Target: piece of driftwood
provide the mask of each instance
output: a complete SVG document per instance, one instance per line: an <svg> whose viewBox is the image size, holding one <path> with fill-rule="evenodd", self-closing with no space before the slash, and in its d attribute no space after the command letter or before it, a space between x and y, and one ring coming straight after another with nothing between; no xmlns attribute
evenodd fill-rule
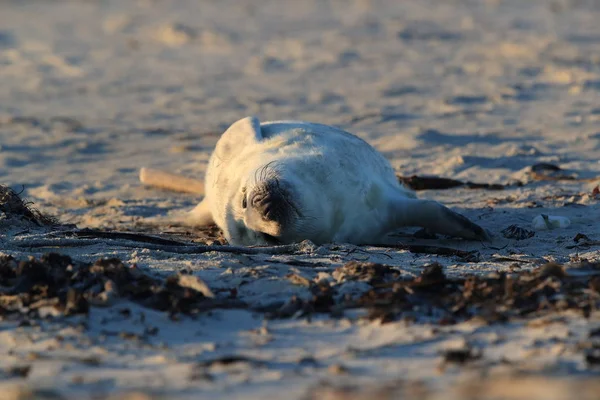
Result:
<svg viewBox="0 0 600 400"><path fill-rule="evenodd" d="M142 183L146 185L174 191L202 195L204 194L204 185L202 181L155 169L141 167L139 178Z"/></svg>

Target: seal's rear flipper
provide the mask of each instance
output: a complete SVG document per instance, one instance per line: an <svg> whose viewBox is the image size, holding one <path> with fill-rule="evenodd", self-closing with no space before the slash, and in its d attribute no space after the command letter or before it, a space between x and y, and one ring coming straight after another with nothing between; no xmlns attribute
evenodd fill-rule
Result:
<svg viewBox="0 0 600 400"><path fill-rule="evenodd" d="M484 229L467 218L432 200L425 200L405 198L396 198L390 203L391 213L389 231L405 226L417 226L425 228L436 233L468 239L490 241L490 236Z"/></svg>

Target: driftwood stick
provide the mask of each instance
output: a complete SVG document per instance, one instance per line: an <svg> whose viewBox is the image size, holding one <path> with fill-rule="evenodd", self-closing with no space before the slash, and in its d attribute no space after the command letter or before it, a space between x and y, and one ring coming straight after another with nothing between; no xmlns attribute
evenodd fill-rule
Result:
<svg viewBox="0 0 600 400"><path fill-rule="evenodd" d="M97 245L102 244L106 244L106 242L98 239L94 240L86 239L75 239L58 238L54 239L29 239L19 240L11 242L11 244L17 247L22 248L41 248L48 247L46 248L61 247L84 247Z"/></svg>
<svg viewBox="0 0 600 400"><path fill-rule="evenodd" d="M194 194L200 195L204 195L204 185L202 181L155 169L141 167L139 178L143 184L169 190Z"/></svg>
<svg viewBox="0 0 600 400"><path fill-rule="evenodd" d="M71 239L61 238L49 239L43 238L41 239L21 240L12 242L14 245L21 248L42 248L46 247L50 248L63 247L80 247L100 245L108 245L120 247L150 249L179 254L199 254L209 252L216 252L240 254L289 254L297 252L302 248L301 244L296 244L276 246L256 247L229 246L209 245L168 245L152 243L142 243L130 240L125 240L77 239Z"/></svg>
<svg viewBox="0 0 600 400"><path fill-rule="evenodd" d="M83 238L100 238L131 241L161 245L180 246L186 246L191 244L173 240L139 233L129 232L125 232L105 231L94 229L90 229L89 228L78 230L61 232L61 236L67 236L65 237L73 236Z"/></svg>

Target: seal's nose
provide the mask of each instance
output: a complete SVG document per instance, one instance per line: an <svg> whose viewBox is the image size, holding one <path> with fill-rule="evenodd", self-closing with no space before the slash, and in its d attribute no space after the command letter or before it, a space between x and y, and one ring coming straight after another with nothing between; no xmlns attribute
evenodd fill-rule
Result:
<svg viewBox="0 0 600 400"><path fill-rule="evenodd" d="M252 190L247 192L246 204L247 206L244 212L244 223L249 230L269 235L277 239L281 238L291 221L293 216L293 204L289 196L289 192L284 187L285 183L280 181L267 181L256 185Z"/></svg>
<svg viewBox="0 0 600 400"><path fill-rule="evenodd" d="M271 221L279 221L283 216L283 211L285 206L284 200L282 195L276 191L256 191L251 194L250 204L261 216L263 219Z"/></svg>

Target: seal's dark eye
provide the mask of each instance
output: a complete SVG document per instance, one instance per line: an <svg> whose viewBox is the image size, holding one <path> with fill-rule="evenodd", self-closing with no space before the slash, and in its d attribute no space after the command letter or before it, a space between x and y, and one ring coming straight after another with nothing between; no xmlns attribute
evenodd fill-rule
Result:
<svg viewBox="0 0 600 400"><path fill-rule="evenodd" d="M245 187L242 191L243 195L242 200L242 208L245 209L247 208L247 197L245 189Z"/></svg>

